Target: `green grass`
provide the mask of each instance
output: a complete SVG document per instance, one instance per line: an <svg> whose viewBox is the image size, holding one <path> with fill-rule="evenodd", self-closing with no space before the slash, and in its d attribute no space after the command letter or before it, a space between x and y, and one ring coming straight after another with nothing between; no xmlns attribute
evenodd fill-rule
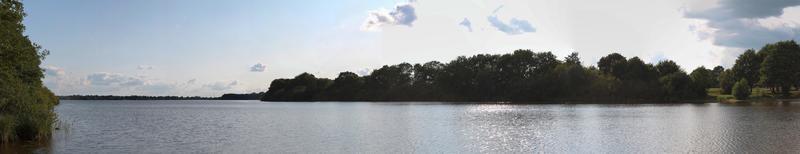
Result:
<svg viewBox="0 0 800 154"><path fill-rule="evenodd" d="M737 100L730 94L721 94L722 90L719 88L709 88L707 91L709 96L716 99L717 100L723 102L736 102L747 101L754 102L773 101L777 99L775 94L772 93L770 89L766 88L754 88L750 91L752 92L750 98L747 100ZM791 94L789 98L800 98L800 91L791 91Z"/></svg>

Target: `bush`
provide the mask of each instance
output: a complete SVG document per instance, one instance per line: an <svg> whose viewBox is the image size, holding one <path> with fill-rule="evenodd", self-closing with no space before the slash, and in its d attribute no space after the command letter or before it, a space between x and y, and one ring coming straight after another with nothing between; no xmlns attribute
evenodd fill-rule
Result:
<svg viewBox="0 0 800 154"><path fill-rule="evenodd" d="M733 88L733 94L736 99L741 100L746 100L751 94L751 88L749 85L748 81L746 79L742 79L736 83Z"/></svg>

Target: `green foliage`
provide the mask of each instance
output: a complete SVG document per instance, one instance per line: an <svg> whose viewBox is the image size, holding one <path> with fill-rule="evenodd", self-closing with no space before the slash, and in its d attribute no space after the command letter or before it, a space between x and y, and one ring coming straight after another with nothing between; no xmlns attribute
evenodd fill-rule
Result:
<svg viewBox="0 0 800 154"><path fill-rule="evenodd" d="M798 74L800 74L800 46L793 41L783 41L772 44L769 44L762 48L759 54L764 56L763 62L761 63L760 76L760 82L763 86L775 89L783 96L789 96L790 88L795 85L800 78L798 78ZM755 80L747 80L751 82Z"/></svg>
<svg viewBox="0 0 800 154"><path fill-rule="evenodd" d="M662 76L659 80L662 86L664 94L663 95L664 99L669 100L679 100L687 98L692 98L696 97L696 93L692 90L692 83L690 77L681 71L682 72L676 72Z"/></svg>
<svg viewBox="0 0 800 154"><path fill-rule="evenodd" d="M41 50L39 46L30 41L23 33L25 28L22 23L25 14L23 11L22 3L16 0L0 0L0 36L0 143L5 143L23 140L29 141L34 140L42 141L50 138L53 125L56 119L55 115L53 111L54 106L58 104L58 100L55 95L42 85L43 71L39 66L42 60L49 52L46 50Z"/></svg>
<svg viewBox="0 0 800 154"><path fill-rule="evenodd" d="M621 76L626 72L627 72L626 68L628 67L626 58L620 54L616 53L612 53L602 58L598 61L598 67L600 71L606 74L610 74L616 77L620 77Z"/></svg>
<svg viewBox="0 0 800 154"><path fill-rule="evenodd" d="M311 75L304 73L292 79L275 79L262 99L268 101L355 101L359 100L380 101L409 101L413 100L430 101L520 101L561 100L655 100L673 101L700 98L706 95L698 93L711 85L711 70L703 69L701 73L696 73L697 81L693 80L672 61L664 61L659 64L660 70L654 65L645 63L637 57L626 59L620 54L614 53L605 57L598 63L599 69L592 67L587 68L581 65L577 53L573 53L561 61L550 52L532 52L528 50L517 50L512 53L499 55L481 54L468 57L462 56L448 63L432 62L417 64L402 63L397 65L386 65L365 76L359 76L351 72L343 72L329 84L318 84L331 82L330 80L315 78ZM660 72L668 73L661 77Z"/></svg>
<svg viewBox="0 0 800 154"><path fill-rule="evenodd" d="M740 100L744 100L748 99L751 94L751 88L749 85L748 81L745 79L741 79L740 81L736 82L736 83L733 88L733 94L736 99Z"/></svg>
<svg viewBox="0 0 800 154"><path fill-rule="evenodd" d="M659 76L666 76L675 73L683 72L683 71L674 61L668 60L665 60L661 61L655 66Z"/></svg>
<svg viewBox="0 0 800 154"><path fill-rule="evenodd" d="M716 77L712 75L712 70L706 69L706 68L702 66L697 68L690 73L690 78L692 79L694 92L695 91L698 95L706 95L707 93L706 89L711 88L718 84L719 83L715 81Z"/></svg>
<svg viewBox="0 0 800 154"><path fill-rule="evenodd" d="M749 81L758 81L760 77L759 72L763 58L763 57L758 54L752 49L748 49L742 54L738 57L732 69L736 81L743 79L745 79ZM756 82L749 82L749 86L753 87Z"/></svg>
<svg viewBox="0 0 800 154"><path fill-rule="evenodd" d="M577 52L574 52L572 53L566 57L565 58L565 63L569 64L580 65L581 65L580 59Z"/></svg>
<svg viewBox="0 0 800 154"><path fill-rule="evenodd" d="M341 72L337 78L335 78L333 84L329 87L325 96L329 96L329 98L327 99L345 100L351 99L356 97L359 91L364 85L364 79L360 77L356 74L352 72Z"/></svg>
<svg viewBox="0 0 800 154"><path fill-rule="evenodd" d="M711 73L712 79L712 83L715 83L710 87L716 88L720 88L719 85L720 81L719 78L721 75L725 70L725 68L721 66L717 66L713 68L710 73Z"/></svg>
<svg viewBox="0 0 800 154"><path fill-rule="evenodd" d="M721 87L721 94L730 94L732 93L732 89L734 85L736 82L735 77L733 71L729 69L730 70L726 70L721 73L718 78L719 84L720 89Z"/></svg>
<svg viewBox="0 0 800 154"><path fill-rule="evenodd" d="M311 100L318 94L328 87L332 82L331 80L327 79L317 79L314 75L307 73L303 73L299 75L292 79L281 79L273 80L272 85L262 98L262 100L269 100L292 101L304 101Z"/></svg>

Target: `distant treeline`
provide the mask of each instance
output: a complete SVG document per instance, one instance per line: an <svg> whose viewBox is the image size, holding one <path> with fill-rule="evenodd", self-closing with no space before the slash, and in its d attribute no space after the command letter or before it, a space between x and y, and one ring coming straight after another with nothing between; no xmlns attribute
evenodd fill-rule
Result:
<svg viewBox="0 0 800 154"><path fill-rule="evenodd" d="M663 60L655 64L646 63L637 57L627 58L617 53L612 53L600 59L596 66L583 66L576 52L560 60L550 52L533 52L529 50L517 50L509 54L480 54L469 57L461 56L447 63L433 61L422 64L403 63L395 65L386 65L365 76L359 76L352 72L341 72L336 79L317 78L310 73L303 73L291 79L276 79L272 81L268 90L262 98L263 101L563 101L571 100L604 101L657 101L666 102L708 98L706 89L722 85L724 89L729 89L731 79L737 81L751 75L768 74L781 74L780 83L768 77L761 79L764 86L777 87L782 90L789 86L799 86L800 51L794 41L784 41L765 46L760 57L774 57L772 62L740 64L739 59L733 70L727 70L720 66L710 69L700 66L688 74L672 60ZM752 64L772 69L768 71L747 69L736 71L740 67L753 67ZM720 74L737 72L735 76L720 81ZM750 50L745 55L755 53Z"/></svg>
<svg viewBox="0 0 800 154"><path fill-rule="evenodd" d="M259 100L263 93L235 94L225 94L219 97L212 97L190 96L139 96L135 95L129 96L99 95L77 95L63 96L59 96L59 99L64 100Z"/></svg>

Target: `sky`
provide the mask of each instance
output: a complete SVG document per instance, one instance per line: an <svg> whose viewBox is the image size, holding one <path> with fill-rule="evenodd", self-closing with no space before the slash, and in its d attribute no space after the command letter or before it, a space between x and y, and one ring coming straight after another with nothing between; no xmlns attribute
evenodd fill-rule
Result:
<svg viewBox="0 0 800 154"><path fill-rule="evenodd" d="M608 0L604 1L562 0L344 0L337 1L321 0L282 1L246 0L217 1L205 0L146 0L124 1L90 0L75 1L37 0L24 2L26 33L35 42L51 52L42 65L46 72L45 85L58 94L215 96L227 93L244 93L265 91L273 79L293 77L303 72L310 72L318 77L333 78L340 72L349 71L364 75L383 65L436 61L447 62L459 56L509 53L516 49L530 49L537 52L551 51L560 58L577 51L584 64L594 65L601 57L613 52L629 57L637 56L651 64L669 58L688 71L700 66L709 68L719 65L729 68L744 49L757 49L767 43L800 38L800 0L651 0Z"/></svg>

